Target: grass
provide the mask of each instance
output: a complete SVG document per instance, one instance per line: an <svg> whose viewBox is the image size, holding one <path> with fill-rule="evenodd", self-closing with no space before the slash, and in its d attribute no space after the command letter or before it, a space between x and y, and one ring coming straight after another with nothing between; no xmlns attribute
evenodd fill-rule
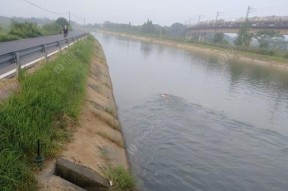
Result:
<svg viewBox="0 0 288 191"><path fill-rule="evenodd" d="M118 139L114 136L109 133L101 131L98 131L97 134L103 138L106 139L120 147L124 147L124 145L121 139Z"/></svg>
<svg viewBox="0 0 288 191"><path fill-rule="evenodd" d="M100 111L98 111L99 109L95 107L94 108L98 110L94 110L93 113L96 117L97 117L103 122L110 126L113 129L117 131L121 132L121 130L120 125L118 121L114 116L110 115L106 115L104 114Z"/></svg>
<svg viewBox="0 0 288 191"><path fill-rule="evenodd" d="M89 87L96 91L97 93L102 94L103 94L103 88L101 86L93 84L89 84Z"/></svg>
<svg viewBox="0 0 288 191"><path fill-rule="evenodd" d="M103 147L98 146L98 149L101 155L101 158L107 163L111 162L110 161L110 157L109 159L108 153L109 153L107 149Z"/></svg>
<svg viewBox="0 0 288 191"><path fill-rule="evenodd" d="M19 37L14 35L6 34L0 32L0 42L3 42L17 40L21 38Z"/></svg>
<svg viewBox="0 0 288 191"><path fill-rule="evenodd" d="M136 184L135 186L135 181L131 174L122 167L120 166L116 167L112 167L110 166L105 169L104 169L103 173L106 178L110 180L112 180L113 186L109 188L109 191L130 191L135 190Z"/></svg>
<svg viewBox="0 0 288 191"><path fill-rule="evenodd" d="M105 107L104 111L115 117L116 117L116 113L117 113L115 109L111 107Z"/></svg>
<svg viewBox="0 0 288 191"><path fill-rule="evenodd" d="M31 191L36 190L36 182L33 175L33 163L35 156L37 139L40 139L42 146L42 154L46 158L54 157L62 143L69 139L69 132L66 127L68 123L62 122L63 118L71 118L76 120L79 113L81 104L85 94L85 89L90 61L93 52L94 42L93 37L88 37L88 39L78 43L69 49L69 51L62 53L53 61L34 73L26 76L20 81L21 89L19 93L16 93L0 104L0 191L28 190ZM55 70L57 65L62 65L61 70Z"/></svg>
<svg viewBox="0 0 288 191"><path fill-rule="evenodd" d="M111 89L111 85L109 83L105 82L104 81L103 85Z"/></svg>

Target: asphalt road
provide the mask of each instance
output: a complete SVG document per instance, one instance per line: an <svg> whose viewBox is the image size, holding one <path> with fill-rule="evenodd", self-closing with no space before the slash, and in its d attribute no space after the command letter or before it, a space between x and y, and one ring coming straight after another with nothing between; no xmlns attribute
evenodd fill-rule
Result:
<svg viewBox="0 0 288 191"><path fill-rule="evenodd" d="M47 36L32 38L16 40L17 41L1 42L0 45L0 55L5 54L11 52L16 52L16 51L44 44L64 39L63 35L50 35L52 36ZM77 32L71 31L73 32L70 32L67 38L78 35L82 34L84 32Z"/></svg>
<svg viewBox="0 0 288 191"><path fill-rule="evenodd" d="M0 44L0 55L7 54L7 53L16 52L20 50L29 48L53 42L64 39L63 35L50 35L52 36L47 36L32 38L17 40L16 41L2 42ZM43 57L44 53L36 53L25 57L21 58L21 65L23 65L39 58ZM4 64L0 64L0 75L1 75L16 68L16 67L15 63L6 63ZM77 32L71 31L73 32L70 32L67 38L83 34L83 32ZM54 47L49 49L48 50L48 54L58 49Z"/></svg>

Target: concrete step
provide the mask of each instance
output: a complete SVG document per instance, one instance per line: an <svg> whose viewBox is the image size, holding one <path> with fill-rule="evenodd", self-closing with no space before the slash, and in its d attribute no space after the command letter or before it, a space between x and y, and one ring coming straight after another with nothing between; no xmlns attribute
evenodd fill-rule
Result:
<svg viewBox="0 0 288 191"><path fill-rule="evenodd" d="M59 158L56 162L55 175L59 176L64 179L88 191L107 191L110 186L109 181L98 174L98 173L87 167L78 165L70 161L63 158Z"/></svg>

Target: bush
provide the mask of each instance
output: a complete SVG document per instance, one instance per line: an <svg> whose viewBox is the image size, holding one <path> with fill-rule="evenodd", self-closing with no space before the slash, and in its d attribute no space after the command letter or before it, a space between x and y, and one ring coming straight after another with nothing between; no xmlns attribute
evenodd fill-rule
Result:
<svg viewBox="0 0 288 191"><path fill-rule="evenodd" d="M248 52L262 55L275 56L278 54L280 53L275 50L270 49L266 48L259 48L243 47L236 47L236 51L237 50L245 52Z"/></svg>
<svg viewBox="0 0 288 191"><path fill-rule="evenodd" d="M119 166L117 167L109 167L106 169L105 170L104 174L106 178L112 181L113 185L113 186L109 188L109 191L122 191L135 190L135 181L128 171L126 171L123 167Z"/></svg>
<svg viewBox="0 0 288 191"><path fill-rule="evenodd" d="M10 41L14 40L18 40L20 38L18 36L6 34L0 33L0 42Z"/></svg>
<svg viewBox="0 0 288 191"><path fill-rule="evenodd" d="M9 33L10 35L14 35L23 38L30 38L35 37L42 36L42 34L37 24L29 22L20 23L18 22L12 21L12 23L10 27L10 31Z"/></svg>
<svg viewBox="0 0 288 191"><path fill-rule="evenodd" d="M44 35L48 35L61 34L62 30L62 26L61 26L56 23L51 23L44 25L42 28L42 32Z"/></svg>
<svg viewBox="0 0 288 191"><path fill-rule="evenodd" d="M263 55L274 56L277 54L276 51L269 49L262 48L259 48L255 49L250 49L247 51L251 52Z"/></svg>

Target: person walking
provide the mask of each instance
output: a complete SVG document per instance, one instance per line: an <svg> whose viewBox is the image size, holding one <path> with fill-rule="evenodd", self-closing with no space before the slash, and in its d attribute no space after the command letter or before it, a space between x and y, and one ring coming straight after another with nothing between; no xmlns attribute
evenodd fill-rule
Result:
<svg viewBox="0 0 288 191"><path fill-rule="evenodd" d="M65 39L68 35L68 29L66 25L65 25L63 29L63 34Z"/></svg>

